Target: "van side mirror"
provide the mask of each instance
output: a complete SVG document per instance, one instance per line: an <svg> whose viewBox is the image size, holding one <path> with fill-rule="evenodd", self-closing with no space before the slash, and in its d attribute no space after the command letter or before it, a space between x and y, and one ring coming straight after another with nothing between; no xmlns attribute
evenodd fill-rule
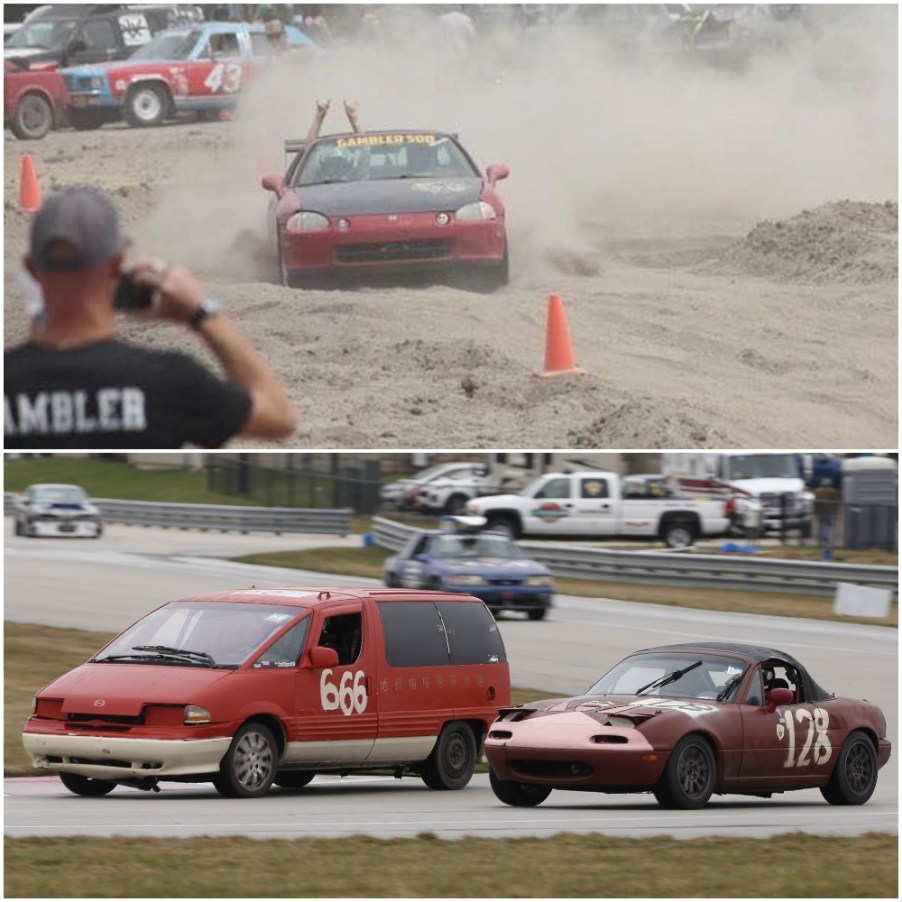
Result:
<svg viewBox="0 0 902 902"><path fill-rule="evenodd" d="M770 690L766 693L766 703L768 713L773 713L778 706L792 704L795 695L791 689L782 687L778 687Z"/></svg>
<svg viewBox="0 0 902 902"><path fill-rule="evenodd" d="M315 669L335 668L339 662L339 656L335 649L324 646L314 646L310 652L310 660L311 666Z"/></svg>

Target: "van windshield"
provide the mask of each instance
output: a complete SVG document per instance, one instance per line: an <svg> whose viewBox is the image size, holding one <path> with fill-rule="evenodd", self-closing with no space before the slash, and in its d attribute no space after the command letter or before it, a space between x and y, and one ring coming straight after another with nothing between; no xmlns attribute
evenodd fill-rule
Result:
<svg viewBox="0 0 902 902"><path fill-rule="evenodd" d="M242 664L288 624L308 613L306 609L286 605L205 601L179 601L170 603L150 613L116 638L88 663L165 664L179 666L210 666L234 669Z"/></svg>

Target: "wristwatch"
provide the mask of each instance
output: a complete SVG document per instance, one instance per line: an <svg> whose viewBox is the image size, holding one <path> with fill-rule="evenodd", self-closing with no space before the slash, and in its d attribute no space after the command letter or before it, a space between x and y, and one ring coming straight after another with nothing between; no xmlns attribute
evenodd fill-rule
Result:
<svg viewBox="0 0 902 902"><path fill-rule="evenodd" d="M215 295L208 295L201 303L192 315L188 322L192 329L198 330L206 319L220 313L222 309L221 301Z"/></svg>

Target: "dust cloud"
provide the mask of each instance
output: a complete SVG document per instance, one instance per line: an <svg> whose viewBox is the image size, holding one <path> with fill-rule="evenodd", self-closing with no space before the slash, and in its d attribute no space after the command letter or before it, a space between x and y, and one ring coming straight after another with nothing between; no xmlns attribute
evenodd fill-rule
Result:
<svg viewBox="0 0 902 902"><path fill-rule="evenodd" d="M462 64L444 54L434 13L406 6L381 7L381 36L344 43L320 58L294 53L270 66L243 97L231 141L180 161L180 170L145 227L157 235L166 230L179 234L178 251L199 265L232 268L250 263L240 238L264 241L267 194L260 186L260 175L284 170L283 140L305 135L317 98L333 100L325 131L347 130L341 98L358 100L363 128L422 127L456 131L483 170L491 162L507 162L512 176L500 186L507 203L515 266L536 275L587 255L607 240L743 233L761 219L785 218L807 207L848 198L876 202L897 198L897 8L889 5L808 6L806 24L782 23L749 54L714 64L609 27L604 19L577 7L545 29L514 26L509 7L495 6L491 22L481 22L475 52ZM210 259L216 246L229 248L229 256Z"/></svg>

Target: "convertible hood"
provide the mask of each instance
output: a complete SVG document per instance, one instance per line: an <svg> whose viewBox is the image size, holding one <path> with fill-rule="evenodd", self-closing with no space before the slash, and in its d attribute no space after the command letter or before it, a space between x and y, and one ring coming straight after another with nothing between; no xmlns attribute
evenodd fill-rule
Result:
<svg viewBox="0 0 902 902"><path fill-rule="evenodd" d="M321 213L328 216L340 216L429 212L435 210L454 211L465 205L479 200L483 183L481 177L444 179L435 178L419 179L392 179L324 184L293 188L302 209Z"/></svg>
<svg viewBox="0 0 902 902"><path fill-rule="evenodd" d="M153 664L86 664L64 675L41 690L40 695L46 698L62 698L62 713L91 713L99 715L138 716L146 703L179 705L197 703L198 695L214 683L228 676L232 671L185 666L173 666Z"/></svg>
<svg viewBox="0 0 902 902"><path fill-rule="evenodd" d="M530 715L530 719L576 712L590 716L604 724L608 724L608 718L612 716L624 716L636 722L644 721L653 717L662 716L672 712L697 715L716 710L717 704L708 700L697 700L682 698L623 696L597 696L590 695L576 698L544 700L535 704L524 704L522 708L535 712ZM510 711L515 709L504 709Z"/></svg>

